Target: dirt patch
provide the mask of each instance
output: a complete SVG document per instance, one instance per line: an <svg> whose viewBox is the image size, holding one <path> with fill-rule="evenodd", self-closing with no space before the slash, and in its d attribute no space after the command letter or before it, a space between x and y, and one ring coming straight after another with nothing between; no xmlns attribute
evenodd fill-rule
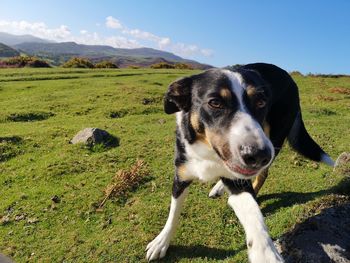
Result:
<svg viewBox="0 0 350 263"><path fill-rule="evenodd" d="M143 98L142 100L142 104L145 105L155 104L159 104L163 101L163 97L153 97L151 98Z"/></svg>
<svg viewBox="0 0 350 263"><path fill-rule="evenodd" d="M8 160L22 153L22 151L20 148L20 144L21 146L23 139L17 136L12 136L10 137L0 137L0 162L3 162Z"/></svg>
<svg viewBox="0 0 350 263"><path fill-rule="evenodd" d="M117 110L111 111L108 113L107 114L108 117L113 119L118 118L122 118L127 116L136 115L147 115L152 114L159 113L163 112L163 109L160 107L152 106L148 106L142 109L138 109L134 108ZM152 104L152 102L149 103Z"/></svg>
<svg viewBox="0 0 350 263"><path fill-rule="evenodd" d="M336 98L329 96L319 95L315 98L317 98L317 100L322 101L330 101L328 102L332 101L340 100Z"/></svg>
<svg viewBox="0 0 350 263"><path fill-rule="evenodd" d="M45 120L53 116L54 116L54 114L50 112L25 112L23 113L13 113L7 116L6 119L7 121L18 122L25 122L40 121Z"/></svg>
<svg viewBox="0 0 350 263"><path fill-rule="evenodd" d="M344 196L333 196L329 199L326 199L310 211L316 214L296 225L293 230L283 235L277 243L277 246L281 252L284 258L286 263L297 262L337 262L341 263L350 262L350 201L348 197Z"/></svg>
<svg viewBox="0 0 350 263"><path fill-rule="evenodd" d="M336 112L325 108L321 108L323 109L313 109L309 111L310 113L315 114L318 116L324 115L327 116L336 115Z"/></svg>
<svg viewBox="0 0 350 263"><path fill-rule="evenodd" d="M335 87L328 90L331 93L343 94L350 95L350 89L341 87Z"/></svg>
<svg viewBox="0 0 350 263"><path fill-rule="evenodd" d="M116 111L112 111L108 113L108 117L111 118L121 118L127 115L128 113L128 111L124 110L120 110Z"/></svg>

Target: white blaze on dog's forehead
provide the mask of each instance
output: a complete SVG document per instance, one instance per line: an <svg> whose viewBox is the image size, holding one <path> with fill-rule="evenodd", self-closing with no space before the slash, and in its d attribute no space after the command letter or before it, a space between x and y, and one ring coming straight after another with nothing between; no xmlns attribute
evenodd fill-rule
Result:
<svg viewBox="0 0 350 263"><path fill-rule="evenodd" d="M237 72L233 72L229 70L223 70L223 72L229 79L231 83L231 88L232 92L236 95L236 97L238 100L240 108L244 108L243 101L243 93L245 89L245 86L244 81L242 75Z"/></svg>

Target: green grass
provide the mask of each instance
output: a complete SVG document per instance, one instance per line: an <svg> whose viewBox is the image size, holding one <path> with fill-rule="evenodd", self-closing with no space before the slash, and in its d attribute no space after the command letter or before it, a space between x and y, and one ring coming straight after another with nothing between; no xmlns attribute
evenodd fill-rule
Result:
<svg viewBox="0 0 350 263"><path fill-rule="evenodd" d="M145 262L145 247L159 232L165 223L168 212L173 174L174 116L163 113L162 97L169 83L179 77L192 74L196 71L142 69L136 70L25 69L0 69L0 188L0 251L10 256L17 262ZM247 262L244 233L237 219L226 203L226 197L216 200L206 198L211 186L197 183L192 186L182 214L180 227L163 262ZM296 221L302 219L313 206L331 194L341 191L349 193L349 183L324 165L318 165L299 157L286 146L272 167L270 175L259 196L260 204L273 238L277 238L290 229ZM304 120L309 131L321 146L335 159L342 152L349 150L350 132L350 104L349 95L328 92L333 87L350 88L350 77L327 78L294 76L300 88ZM102 211L96 211L96 206L104 197L104 190L119 169L126 169L134 164L138 158L145 160L151 177L130 193L124 203L113 199L107 201ZM99 127L119 138L119 146L115 148L99 148L94 150L67 143L77 132L86 127ZM55 196L60 197L57 204L50 199Z"/></svg>

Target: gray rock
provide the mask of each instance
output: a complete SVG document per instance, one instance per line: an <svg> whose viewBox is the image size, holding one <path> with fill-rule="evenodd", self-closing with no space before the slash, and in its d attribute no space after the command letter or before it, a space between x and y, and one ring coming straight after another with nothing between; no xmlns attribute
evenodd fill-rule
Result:
<svg viewBox="0 0 350 263"><path fill-rule="evenodd" d="M106 146L117 146L118 144L118 139L110 134L106 131L98 128L85 128L76 134L74 137L70 142L71 144L83 143L89 146L92 146L96 144L103 144Z"/></svg>
<svg viewBox="0 0 350 263"><path fill-rule="evenodd" d="M13 263L13 261L9 258L6 256L2 254L0 254L0 262L3 263Z"/></svg>
<svg viewBox="0 0 350 263"><path fill-rule="evenodd" d="M350 176L350 153L348 152L343 152L337 159L335 163L334 171L340 173L341 175Z"/></svg>
<svg viewBox="0 0 350 263"><path fill-rule="evenodd" d="M292 231L284 235L276 242L276 246L284 258L286 263L303 262L313 262L321 263L325 262L350 263L350 203L340 205L324 209L320 214L319 214L309 218L305 221L296 225Z"/></svg>

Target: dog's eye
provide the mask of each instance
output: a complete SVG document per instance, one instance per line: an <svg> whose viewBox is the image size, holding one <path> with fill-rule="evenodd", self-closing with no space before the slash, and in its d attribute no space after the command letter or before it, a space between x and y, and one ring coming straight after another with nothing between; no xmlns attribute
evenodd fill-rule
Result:
<svg viewBox="0 0 350 263"><path fill-rule="evenodd" d="M208 103L211 108L220 109L224 108L223 107L223 104L221 100L217 99L210 99Z"/></svg>
<svg viewBox="0 0 350 263"><path fill-rule="evenodd" d="M264 108L266 105L266 101L262 99L259 99L256 103L256 107L259 108Z"/></svg>

